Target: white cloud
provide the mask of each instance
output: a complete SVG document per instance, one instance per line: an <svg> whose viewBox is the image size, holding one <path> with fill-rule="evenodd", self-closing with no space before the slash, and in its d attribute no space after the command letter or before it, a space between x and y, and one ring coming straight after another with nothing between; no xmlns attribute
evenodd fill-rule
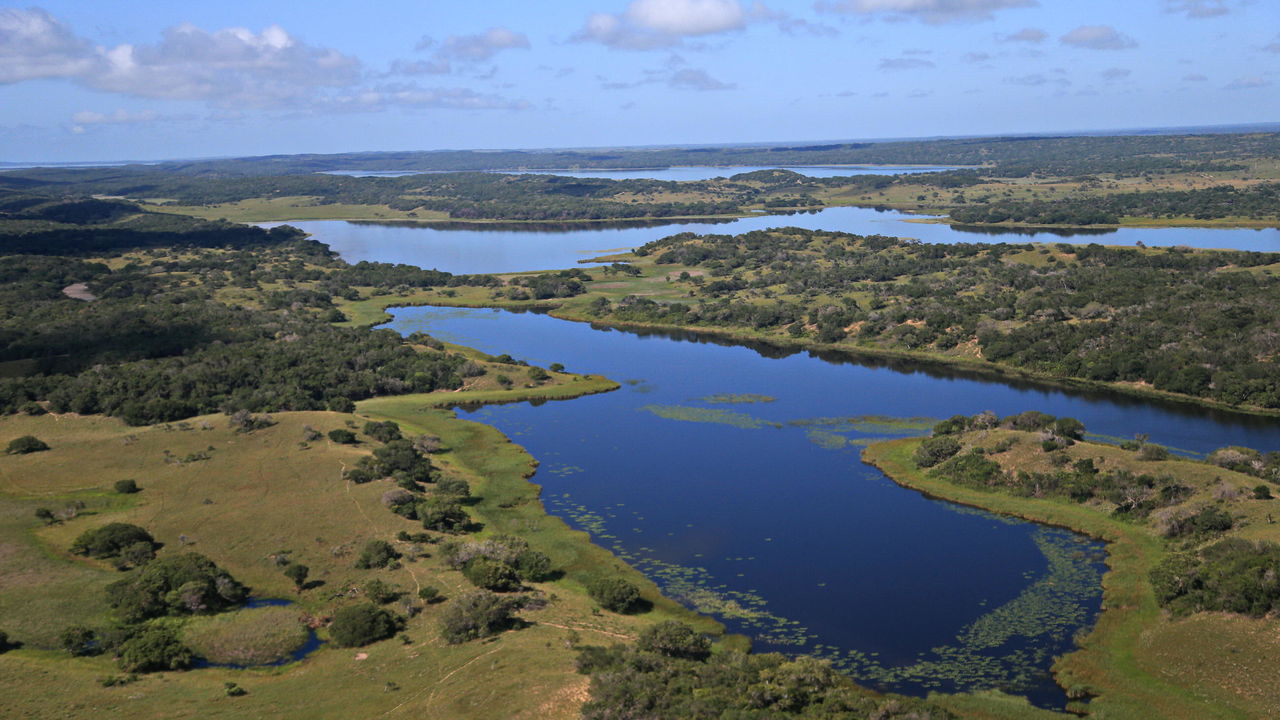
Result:
<svg viewBox="0 0 1280 720"><path fill-rule="evenodd" d="M0 84L43 78L62 78L93 89L134 97L203 102L221 110L292 109L311 111L376 109L391 106L473 109L521 109L527 104L462 88L367 87L367 76L359 60L332 49L310 45L275 24L258 32L236 27L209 32L188 23L167 29L158 43L95 47L43 10L0 9ZM526 37L499 27L480 35L449 38L439 51L462 62L486 59L502 49L529 46ZM159 116L121 111L107 114L84 110L73 118L72 132L84 132L87 126L156 120ZM428 63L402 65L405 74L430 74L436 70Z"/></svg>
<svg viewBox="0 0 1280 720"><path fill-rule="evenodd" d="M935 63L929 61L916 58L882 58L878 64L878 69L883 70L905 70L931 68L935 67Z"/></svg>
<svg viewBox="0 0 1280 720"><path fill-rule="evenodd" d="M453 63L458 62L468 66L490 60L501 51L511 49L529 49L531 45L527 36L503 27L493 27L482 33L471 35L454 35L446 38L429 60L412 62L398 59L392 63L390 73L410 75L435 74L448 74L454 71ZM432 38L424 36L415 44L415 49L422 50L438 46Z"/></svg>
<svg viewBox="0 0 1280 720"><path fill-rule="evenodd" d="M1111 81L1123 79L1129 77L1132 73L1132 71L1125 68L1113 67L1102 72L1101 75L1106 80Z"/></svg>
<svg viewBox="0 0 1280 720"><path fill-rule="evenodd" d="M1271 86L1270 81L1258 76L1247 77L1239 78L1225 85L1223 89L1232 90L1244 90L1261 88Z"/></svg>
<svg viewBox="0 0 1280 720"><path fill-rule="evenodd" d="M74 114L71 121L78 125L128 124L154 122L160 118L159 113L150 110L137 112L130 112L122 109L118 109L111 113L102 113L94 111L81 111Z"/></svg>
<svg viewBox="0 0 1280 720"><path fill-rule="evenodd" d="M41 78L73 77L89 71L95 63L95 49L86 41L75 36L70 29L44 11L36 8L25 10L0 8L0 83L12 83Z"/></svg>
<svg viewBox="0 0 1280 720"><path fill-rule="evenodd" d="M914 19L930 24L941 24L957 22L975 22L993 19L995 11L1016 8L1035 7L1040 4L1036 0L823 0L816 5L820 11L870 16L883 16L890 19Z"/></svg>
<svg viewBox="0 0 1280 720"><path fill-rule="evenodd" d="M246 28L229 28L210 33L188 23L166 30L162 42L152 45L122 45L101 52L101 58L94 70L78 79L96 89L142 97L181 100L201 100L228 107L277 107L303 103L322 88L344 88L355 84L362 78L360 61L331 49L315 47L299 41L279 26L270 26L256 34Z"/></svg>
<svg viewBox="0 0 1280 720"><path fill-rule="evenodd" d="M1225 0L1164 0L1166 12L1184 14L1189 18L1206 18L1224 15L1230 11Z"/></svg>
<svg viewBox="0 0 1280 720"><path fill-rule="evenodd" d="M1087 49L1100 50L1117 50L1133 48L1137 46L1137 42L1131 38L1118 32L1115 28L1103 25L1079 26L1062 36L1059 40L1064 44Z"/></svg>
<svg viewBox="0 0 1280 720"><path fill-rule="evenodd" d="M1007 42L1017 42L1040 43L1047 39L1048 35L1045 31L1035 28L1025 28L1015 33L1002 37L1001 40Z"/></svg>
<svg viewBox="0 0 1280 720"><path fill-rule="evenodd" d="M698 69L686 68L675 72L668 78L667 83L671 88L701 91L712 91L734 89L736 85L720 81L710 76L707 72Z"/></svg>
<svg viewBox="0 0 1280 720"><path fill-rule="evenodd" d="M633 0L622 13L596 13L589 16L583 28L573 35L573 39L582 42L595 42L617 49L645 50L678 46L686 39L742 30L749 22L757 20L773 20L786 23L786 17L775 13L758 1L749 7L738 0Z"/></svg>

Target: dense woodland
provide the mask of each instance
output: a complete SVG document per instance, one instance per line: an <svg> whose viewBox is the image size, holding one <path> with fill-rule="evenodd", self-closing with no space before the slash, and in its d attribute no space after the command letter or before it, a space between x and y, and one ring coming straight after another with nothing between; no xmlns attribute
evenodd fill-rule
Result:
<svg viewBox="0 0 1280 720"><path fill-rule="evenodd" d="M1224 186L1185 191L1138 192L1055 200L1019 201L1002 200L973 206L952 209L949 216L960 223L997 223L1009 221L1026 224L1063 224L1067 225L1116 224L1124 217L1159 218L1191 217L1200 221L1231 217L1258 219L1280 219L1280 184L1270 183L1243 188Z"/></svg>
<svg viewBox="0 0 1280 720"><path fill-rule="evenodd" d="M403 265L341 262L324 246L285 226L271 230L193 221L188 231L136 232L153 261L133 260L112 270L104 263L51 254L62 248L44 247L44 254L31 255L30 239L44 237L43 222L68 223L55 204L45 203L39 219L9 221L9 233L0 235L0 252L6 255L0 274L0 359L7 371L0 381L0 408L7 412L34 408L39 400L56 412L105 413L138 425L170 421L212 412L342 409L363 398L458 387L467 375L485 372L459 355L410 343L393 331L335 327L331 321L343 319L332 298L359 298L357 286L382 291L466 284L488 286L499 282L490 276L460 276ZM67 248L68 255L123 251L121 235L105 243L95 219L119 220L119 206L111 203L117 212L92 215L77 230L57 230L88 245ZM72 283L86 283L95 301L73 300L61 291ZM222 302L219 293L246 291L256 302ZM85 203L65 203L71 215L79 217Z"/></svg>
<svg viewBox="0 0 1280 720"><path fill-rule="evenodd" d="M1068 176L1104 172L1138 173L1237 167L1243 158L1280 154L1280 134L1263 132L1251 134L1213 134L1039 137L1024 136L887 142L856 142L773 146L561 151L455 151L352 153L329 155L291 155L204 161L176 161L154 166L168 173L215 176L256 176L311 173L327 171L465 171L535 169L605 169L660 168L678 166L895 164L993 166L1006 176L1038 174ZM22 172L23 177L63 178L66 171L48 170L38 173Z"/></svg>
<svg viewBox="0 0 1280 720"><path fill-rule="evenodd" d="M690 300L663 304L643 297L593 298L588 312L615 322L741 329L819 342L964 357L1060 377L1141 385L1234 405L1280 408L1280 376L1275 359L1280 347L1279 279L1269 271L1249 271L1280 262L1280 255L1253 252L1107 248L1100 245L1050 247L1006 244L936 244L789 228L734 236L679 234L643 246L636 252L663 265L699 268L706 276L672 278L690 288Z"/></svg>

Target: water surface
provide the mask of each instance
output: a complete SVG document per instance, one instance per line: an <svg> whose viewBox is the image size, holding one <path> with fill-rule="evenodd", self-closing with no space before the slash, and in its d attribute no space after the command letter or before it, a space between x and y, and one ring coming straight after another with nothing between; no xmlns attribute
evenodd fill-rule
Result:
<svg viewBox="0 0 1280 720"><path fill-rule="evenodd" d="M625 180L630 179L651 179L669 181L695 181L730 177L734 175L762 170L782 169L817 178L840 177L859 175L896 175L946 171L960 168L952 166L893 166L860 165L850 166L690 166L642 169L567 169L501 170L485 171L500 174L541 174L593 179ZM391 171L352 170L348 171L327 171L323 173L358 177L399 177L417 174L456 171Z"/></svg>
<svg viewBox="0 0 1280 720"><path fill-rule="evenodd" d="M977 229L923 221L930 217L857 207L839 207L787 215L759 215L720 222L699 222L584 224L476 225L453 223L418 224L333 221L296 221L288 223L309 232L353 263L362 260L406 263L458 273L506 272L573 267L579 260L610 252L621 252L679 232L733 234L779 227L788 227L913 238L930 243L1067 242L1081 244L1179 246L1280 252L1280 229L1125 228L1116 230L1047 230Z"/></svg>

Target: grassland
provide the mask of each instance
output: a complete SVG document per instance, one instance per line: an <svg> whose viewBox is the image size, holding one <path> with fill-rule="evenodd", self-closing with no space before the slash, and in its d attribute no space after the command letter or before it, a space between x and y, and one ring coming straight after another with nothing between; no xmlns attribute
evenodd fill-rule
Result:
<svg viewBox="0 0 1280 720"><path fill-rule="evenodd" d="M622 641L655 620L678 618L718 635L720 626L663 598L651 582L544 511L531 477L538 463L492 428L456 419L450 411L430 407L459 399L464 393L448 397L408 396L362 403L357 415L322 412L277 414L273 426L250 433L235 433L221 415L170 425L130 429L112 418L65 416L0 418L0 437L36 434L53 448L37 455L0 457L0 612L6 632L23 647L0 655L0 683L5 689L5 713L25 717L310 717L573 718L585 695L586 679L573 672L571 643ZM57 648L59 631L75 622L101 627L108 615L100 589L120 575L104 563L70 556L65 549L85 529L113 520L147 526L168 552L189 549L204 553L252 587L254 596L288 598L296 603L275 613L324 619L369 580L377 577L411 594L428 585L439 587L447 602L430 605L410 621L403 636L355 651L326 647L298 663L263 669L216 668L148 675L128 686L104 687L97 680L118 672L107 657L71 658ZM479 499L469 510L487 533L516 532L551 557L564 576L536 586L551 600L544 609L523 611L526 627L483 642L447 645L436 635L438 613L470 584L428 553L393 570L356 570L353 555L369 539L385 539L414 526L382 507L383 481L354 486L343 479L343 470L372 449L370 439L355 446L304 440L307 427L325 431L388 418L403 422L406 432L437 434L447 449L433 458L446 475L466 479ZM194 644L232 650L291 644L288 637L240 617L264 611L246 610L214 620L239 628L213 627L204 619L189 623ZM583 589L592 577L621 574L639 585L654 609L638 617L595 612ZM606 379L556 375L546 388L478 389L472 401L565 396L613 387ZM312 584L300 593L281 572L279 557L310 566ZM60 509L83 502L76 518L46 527L33 515L37 507ZM119 496L109 489L120 479L135 479L143 491ZM249 692L244 697L226 697L225 682L235 682Z"/></svg>
<svg viewBox="0 0 1280 720"><path fill-rule="evenodd" d="M1170 549L1151 527L1115 520L1106 508L1074 504L1065 500L1025 498L956 486L919 469L910 457L921 439L889 440L866 448L862 457L902 485L950 501L1072 529L1108 542L1108 572L1104 578L1104 610L1094 629L1080 641L1080 649L1059 659L1054 668L1057 681L1071 693L1094 699L1073 709L1109 719L1274 717L1280 709L1280 692L1265 680L1275 671L1267 659L1274 657L1280 623L1271 619L1258 620L1218 613L1201 613L1185 619L1171 619L1157 606L1148 577L1151 569ZM1250 500L1244 490L1257 483L1253 478L1195 461L1177 459L1159 462L1142 462L1131 452L1098 443L1078 443L1065 451L1073 459L1093 458L1103 468L1172 475L1197 491L1186 503L1201 504L1237 494L1220 489L1226 486L1240 492L1226 503L1237 524L1231 534L1252 539L1280 540L1280 528L1267 520L1270 502ZM990 456L1006 467L1045 472L1050 466L1046 455L1028 432L996 431L965 437L968 444L990 448L1008 437L1019 441L1010 452ZM955 711L982 716L991 699L964 695L944 702Z"/></svg>

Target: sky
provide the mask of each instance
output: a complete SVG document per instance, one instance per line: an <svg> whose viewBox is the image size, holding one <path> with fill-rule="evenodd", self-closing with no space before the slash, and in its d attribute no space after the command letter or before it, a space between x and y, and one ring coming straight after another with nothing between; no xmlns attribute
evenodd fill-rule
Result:
<svg viewBox="0 0 1280 720"><path fill-rule="evenodd" d="M37 5L0 5L0 162L138 160L381 150L585 147L776 142L1054 132L1280 121L1280 0L556 0L552 2L489 0L223 0L207 3L148 0L46 0Z"/></svg>

